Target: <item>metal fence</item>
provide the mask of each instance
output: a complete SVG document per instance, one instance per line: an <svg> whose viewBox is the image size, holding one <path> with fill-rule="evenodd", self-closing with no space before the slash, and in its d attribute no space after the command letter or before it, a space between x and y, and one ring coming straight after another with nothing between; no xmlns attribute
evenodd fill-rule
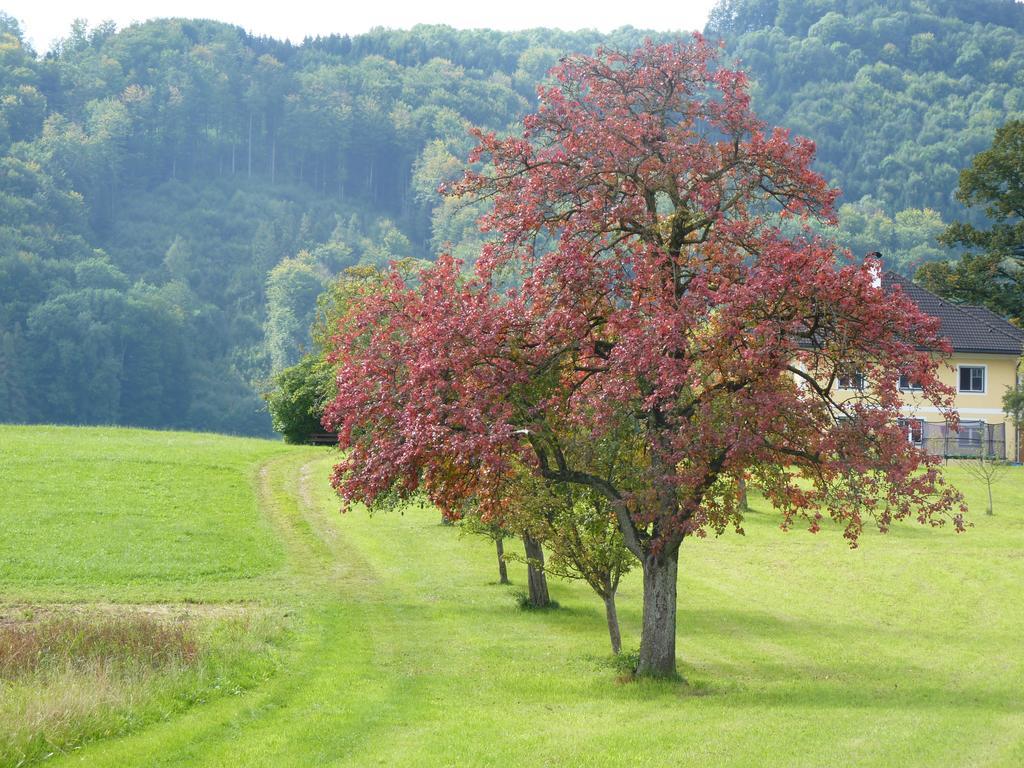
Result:
<svg viewBox="0 0 1024 768"><path fill-rule="evenodd" d="M1006 424L987 424L982 421L968 421L961 420L957 432L943 422L922 422L920 444L923 450L929 454L949 458L976 458L980 456L1006 460Z"/></svg>

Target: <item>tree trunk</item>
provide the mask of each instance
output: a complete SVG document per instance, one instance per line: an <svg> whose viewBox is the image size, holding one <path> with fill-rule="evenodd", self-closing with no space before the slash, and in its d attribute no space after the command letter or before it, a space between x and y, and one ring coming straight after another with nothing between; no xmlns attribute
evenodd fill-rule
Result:
<svg viewBox="0 0 1024 768"><path fill-rule="evenodd" d="M644 585L643 604L643 618L640 655L637 671L638 676L663 677L672 677L676 675L675 643L676 639L676 605L678 558L678 547L668 552L663 551L657 555L647 554L643 560Z"/></svg>
<svg viewBox="0 0 1024 768"><path fill-rule="evenodd" d="M543 569L544 557L542 548L539 542L527 534L523 534L523 540L528 566L529 603L534 607L541 608L548 606L550 601L546 579Z"/></svg>
<svg viewBox="0 0 1024 768"><path fill-rule="evenodd" d="M250 179L252 175L252 152L253 130L253 124L254 116L252 111L250 111L249 119L248 138L248 171L247 175Z"/></svg>
<svg viewBox="0 0 1024 768"><path fill-rule="evenodd" d="M504 558L503 536L499 536L495 538L499 573L499 582L502 584L507 584L509 583L507 571L507 565Z"/></svg>
<svg viewBox="0 0 1024 768"><path fill-rule="evenodd" d="M605 603L607 624L613 654L619 654L621 650L621 638L617 616L615 601L615 593L613 592L608 596L603 598Z"/></svg>
<svg viewBox="0 0 1024 768"><path fill-rule="evenodd" d="M988 504L987 515L994 515L993 505L992 492L991 488L992 486L992 479L987 477Z"/></svg>
<svg viewBox="0 0 1024 768"><path fill-rule="evenodd" d="M748 512L749 508L746 483L745 479L742 475L737 479L738 493L738 498L739 510Z"/></svg>

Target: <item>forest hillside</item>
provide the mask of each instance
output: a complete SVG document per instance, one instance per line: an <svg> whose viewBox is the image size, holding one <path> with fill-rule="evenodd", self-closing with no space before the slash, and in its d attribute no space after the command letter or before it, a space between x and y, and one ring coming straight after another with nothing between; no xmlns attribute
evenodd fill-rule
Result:
<svg viewBox="0 0 1024 768"><path fill-rule="evenodd" d="M258 394L270 375L296 362L307 347L318 296L342 268L406 257L431 259L445 246L470 262L479 244L474 211L441 200L436 186L458 174L470 147L469 126L508 131L534 104L534 87L562 54L599 47L632 48L654 34L626 27L610 35L540 29L513 33L428 26L304 40L300 45L249 36L238 26L172 18L127 27L77 25L48 53L30 50L16 21L0 18L0 421L117 424L268 435L271 423ZM1024 116L1024 8L1010 0L893 0L722 0L712 13L705 33L724 41L726 61L736 60L750 72L756 108L768 123L786 126L818 143L817 169L845 191L836 236L856 253L881 249L894 267L910 274L922 262L954 256L933 240L949 221L968 215L953 198L959 172L1008 119Z"/></svg>

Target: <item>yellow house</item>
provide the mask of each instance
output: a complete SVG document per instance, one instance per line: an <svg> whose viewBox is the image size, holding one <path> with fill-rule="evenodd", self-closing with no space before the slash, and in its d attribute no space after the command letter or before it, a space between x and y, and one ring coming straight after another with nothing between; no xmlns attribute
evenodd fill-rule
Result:
<svg viewBox="0 0 1024 768"><path fill-rule="evenodd" d="M1022 374L1022 355L1024 351L1024 331L983 307L955 304L931 293L898 274L887 272L882 277L883 288L889 289L897 285L924 312L940 320L940 334L950 342L954 352L940 371L940 379L956 391L955 402L962 425L957 433L943 425L939 411L917 395L912 381L901 380L901 391L904 398L908 438L929 452L947 456L974 456L983 448L988 454L1019 461L1021 454L1019 437L1003 409L1002 399L1006 391L1017 386Z"/></svg>

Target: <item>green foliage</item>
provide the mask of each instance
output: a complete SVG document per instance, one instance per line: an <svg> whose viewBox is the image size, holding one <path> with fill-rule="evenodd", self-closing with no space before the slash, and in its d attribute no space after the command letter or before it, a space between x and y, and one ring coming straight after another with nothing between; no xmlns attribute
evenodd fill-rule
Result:
<svg viewBox="0 0 1024 768"><path fill-rule="evenodd" d="M973 158L970 166L961 173L956 198L971 208L983 208L988 221L987 229L963 221L952 223L939 238L945 245L967 249L960 262L927 265L917 275L928 289L948 298L986 306L996 312L1024 324L1024 188L1024 120L1012 120L997 130L990 147Z"/></svg>
<svg viewBox="0 0 1024 768"><path fill-rule="evenodd" d="M533 602L528 591L524 590L515 590L512 595L514 601L517 608L522 611L531 612L544 612L557 610L561 607L557 601L550 600L543 605L538 605Z"/></svg>
<svg viewBox="0 0 1024 768"><path fill-rule="evenodd" d="M459 530L465 533L476 536L481 536L492 541L503 540L513 535L511 530L505 528L500 524L494 521L485 521L473 510L467 510L467 512L458 522Z"/></svg>
<svg viewBox="0 0 1024 768"><path fill-rule="evenodd" d="M961 172L956 198L969 207L983 207L986 216L993 225L985 230L963 223L953 225L944 237L945 243L976 247L1006 256L1020 255L1024 234L1024 120L1011 120L997 129L990 147L973 158L970 166Z"/></svg>
<svg viewBox="0 0 1024 768"><path fill-rule="evenodd" d="M1014 389L1009 389L1004 393L1003 400L1003 410L1009 416L1012 423L1019 429L1024 427L1024 389L1018 387Z"/></svg>
<svg viewBox="0 0 1024 768"><path fill-rule="evenodd" d="M334 396L333 368L315 354L307 354L296 364L280 371L272 378L272 389L265 394L274 430L282 435L287 443L300 444L307 442L311 434L323 432L320 422L324 407Z"/></svg>
<svg viewBox="0 0 1024 768"><path fill-rule="evenodd" d="M0 23L0 421L96 420L269 434L257 391L273 372L294 363L307 342L308 297L285 305L268 295L272 270L306 250L312 270L329 277L358 264L384 266L390 259L429 259L443 249L472 264L484 242L475 223L482 208L435 195L438 185L453 178L469 148L468 124L500 131L515 123L534 101L536 84L560 55L604 45L631 50L651 33L627 27L609 34L536 30L512 33L430 26L310 39L299 45L246 35L239 27L203 20L171 19L128 26L76 24L45 58L29 48L16 21L5 15ZM950 193L969 157L985 148L996 126L1024 115L1022 12L1009 0L822 3L815 0L721 0L708 23L753 75L755 107L766 119L807 135L818 143L818 168L844 189L852 208L840 213L840 234L857 254L878 249L904 272L935 258L935 221L964 219L980 227L981 214L966 214ZM124 375L118 349L140 332L123 326L141 315L154 338L144 344L149 361L167 353L172 360L148 374ZM72 335L82 351L60 350L72 307L87 313ZM130 310L109 296L85 298L81 291L119 291ZM155 383L180 361L181 367L162 388ZM39 316L51 310L62 317L48 323ZM108 392L93 408L92 392ZM83 373L63 374L80 363Z"/></svg>
<svg viewBox="0 0 1024 768"><path fill-rule="evenodd" d="M539 480L524 472L518 472L516 480L512 484L512 508L503 524L514 532L528 531L544 544L549 554L543 568L549 573L567 579L583 580L602 598L613 599L622 575L630 571L636 560L626 548L612 510L607 500L591 490Z"/></svg>
<svg viewBox="0 0 1024 768"><path fill-rule="evenodd" d="M886 213L884 206L878 199L867 196L858 201L841 205L838 211L838 225L833 227L818 227L823 233L851 251L855 257L862 257L874 251L881 251L887 268L912 276L921 265L948 258L948 251L939 245L937 237L945 230L945 225L936 211L929 209L904 209L891 216Z"/></svg>
<svg viewBox="0 0 1024 768"><path fill-rule="evenodd" d="M301 47L246 36L237 26L178 19L132 26L119 32L109 23L91 30L79 22L45 61L24 46L18 24L11 19L0 31L0 329L4 342L0 368L0 419L151 424L266 433L269 421L258 413L257 383L293 363L309 344L308 329L326 276L358 263L375 264L429 254L431 211L436 203L408 193L415 160L434 139L464 143L468 120L499 127L511 121L528 103L508 79L491 79L495 66L514 71L517 56L481 61L473 68L434 56L414 62L391 50L391 40L377 40L353 53L349 38L312 41ZM168 360L137 376L130 373L132 345L151 348L150 363L166 352ZM455 49L443 44L436 53L464 58L478 38L460 33ZM68 323L72 312L85 313L78 327ZM143 329L154 336L147 345L137 338ZM519 53L532 44L522 37Z"/></svg>
<svg viewBox="0 0 1024 768"><path fill-rule="evenodd" d="M83 288L63 293L34 307L26 320L25 340L32 355L17 361L40 396L33 399L29 412L41 421L112 424L122 421L151 427L177 423L188 402L189 374L188 344L180 317L144 288L123 291L115 288Z"/></svg>
<svg viewBox="0 0 1024 768"><path fill-rule="evenodd" d="M268 273L266 293L267 301L267 313L265 347L270 357L272 372L276 374L296 362L303 351L308 351L310 344L310 328L315 317L317 298L325 287L325 275L314 263L308 251L301 251L296 257L283 260Z"/></svg>
<svg viewBox="0 0 1024 768"><path fill-rule="evenodd" d="M873 0L721 0L710 14L706 32L724 38L728 49L752 75L755 109L771 123L787 126L817 142L817 168L842 189L848 202L872 196L890 217L902 209L932 209L948 222L964 214L951 195L959 171L1006 119L1021 115L1018 75L1024 63L1024 8L1010 0L956 3L945 0L902 0L896 3Z"/></svg>

